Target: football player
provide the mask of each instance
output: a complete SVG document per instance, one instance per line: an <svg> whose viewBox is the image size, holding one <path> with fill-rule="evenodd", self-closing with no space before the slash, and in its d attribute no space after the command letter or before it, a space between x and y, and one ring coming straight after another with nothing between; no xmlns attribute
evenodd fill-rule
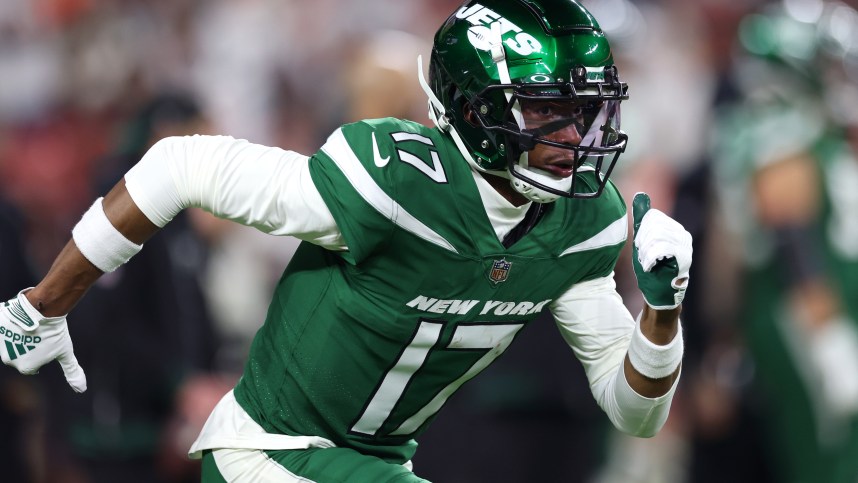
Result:
<svg viewBox="0 0 858 483"><path fill-rule="evenodd" d="M730 215L729 232L739 247L736 272L743 290L736 320L753 363L755 396L767 403L763 413L765 434L771 445L778 481L858 481L858 334L858 216L858 191L858 119L855 115L858 47L843 31L858 32L858 11L840 2L819 2L815 19L807 19L791 9L787 2L774 2L762 6L744 18L731 71L740 97L719 108L712 166L719 197ZM776 131L779 135L762 144L753 140Z"/></svg>
<svg viewBox="0 0 858 483"><path fill-rule="evenodd" d="M85 376L74 357L65 316L100 274L114 270L140 250L144 242L185 207L196 207L275 235L292 235L304 241L283 275L270 303L267 319L256 336L242 378L213 411L189 453L202 460L205 481L424 481L410 470L417 438L456 390L490 364L543 309L551 310L561 334L584 366L594 397L618 429L644 438L654 435L665 422L679 377L683 346L679 317L691 261L691 236L676 222L650 206L645 193L634 198L634 268L647 305L635 321L616 292L612 272L629 231L625 203L609 176L628 139L620 129L620 103L628 97L604 34L591 14L575 0L483 0L468 2L451 15L436 34L426 81L418 67L435 128L396 118L367 120L339 127L313 157L226 137L201 136L166 138L154 146L117 186L87 211L44 280L4 304L0 323L2 360L26 374L57 358L75 391L86 390Z"/></svg>

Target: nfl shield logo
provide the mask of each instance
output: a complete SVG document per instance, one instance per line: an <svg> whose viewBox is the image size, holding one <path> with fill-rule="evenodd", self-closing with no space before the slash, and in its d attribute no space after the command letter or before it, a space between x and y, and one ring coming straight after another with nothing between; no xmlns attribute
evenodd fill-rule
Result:
<svg viewBox="0 0 858 483"><path fill-rule="evenodd" d="M492 265L489 275L490 280L495 283L499 283L507 280L511 265L511 262L507 262L504 258L500 260L495 260Z"/></svg>

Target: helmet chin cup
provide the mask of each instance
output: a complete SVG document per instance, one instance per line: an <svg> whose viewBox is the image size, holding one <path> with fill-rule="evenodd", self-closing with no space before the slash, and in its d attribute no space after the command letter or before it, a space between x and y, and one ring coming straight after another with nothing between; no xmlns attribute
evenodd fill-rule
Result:
<svg viewBox="0 0 858 483"><path fill-rule="evenodd" d="M511 183L512 187L519 193L529 200L538 203L551 203L557 200L560 196L548 192L534 186L517 178L512 178Z"/></svg>
<svg viewBox="0 0 858 483"><path fill-rule="evenodd" d="M556 201L561 195L547 191L529 182L531 180L540 185L550 188L559 192L570 192L572 185L572 177L563 178L559 178L544 171L531 168L525 168L518 164L514 169L515 173L510 173L510 184L516 191L531 201L539 203L550 203Z"/></svg>

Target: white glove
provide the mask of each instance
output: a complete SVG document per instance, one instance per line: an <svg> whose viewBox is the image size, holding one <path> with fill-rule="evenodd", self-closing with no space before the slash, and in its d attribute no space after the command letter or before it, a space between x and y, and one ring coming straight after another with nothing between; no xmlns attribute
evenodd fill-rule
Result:
<svg viewBox="0 0 858 483"><path fill-rule="evenodd" d="M810 332L807 337L810 358L815 382L821 386L818 395L826 403L826 410L840 416L850 417L858 413L858 331L854 322L841 315L830 319L824 324Z"/></svg>
<svg viewBox="0 0 858 483"><path fill-rule="evenodd" d="M0 305L0 355L4 364L9 365L26 375L36 374L42 366L56 359L60 364L70 386L79 394L87 389L86 377L73 352L73 346L67 327L66 316L46 318L32 306L24 294L28 289L24 289L14 298Z"/></svg>
<svg viewBox="0 0 858 483"><path fill-rule="evenodd" d="M660 310L677 308L682 302L688 285L690 268L692 260L692 236L677 222L659 210L650 208L650 199L646 193L636 193L633 203L634 242L633 247L633 266L639 287L647 304L654 309Z"/></svg>

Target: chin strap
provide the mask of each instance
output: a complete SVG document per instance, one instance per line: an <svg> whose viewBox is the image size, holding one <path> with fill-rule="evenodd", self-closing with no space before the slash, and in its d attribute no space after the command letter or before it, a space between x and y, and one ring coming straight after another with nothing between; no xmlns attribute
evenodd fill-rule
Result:
<svg viewBox="0 0 858 483"><path fill-rule="evenodd" d="M448 118L444 115L439 113L445 113L445 107L440 99L435 95L425 78L422 60L422 55L418 55L417 59L418 71L418 79L421 87L424 91L428 98L429 117L440 130L447 132L453 130Z"/></svg>

